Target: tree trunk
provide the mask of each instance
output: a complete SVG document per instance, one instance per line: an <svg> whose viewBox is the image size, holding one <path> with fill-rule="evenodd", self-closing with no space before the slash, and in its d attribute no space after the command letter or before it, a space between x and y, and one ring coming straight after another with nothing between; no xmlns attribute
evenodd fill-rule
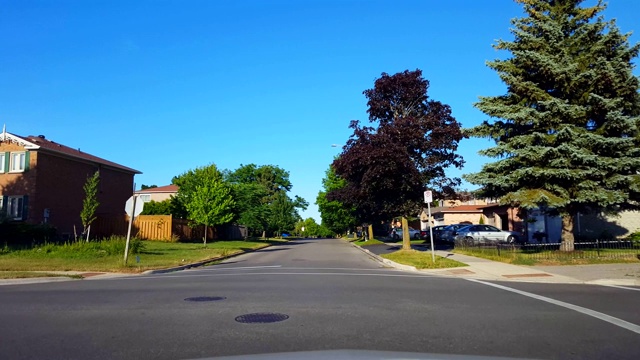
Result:
<svg viewBox="0 0 640 360"><path fill-rule="evenodd" d="M410 238L409 228L408 224L408 220L404 215L401 219L402 229L402 234L403 236L402 241L403 243L402 248L403 250L407 250L411 249Z"/></svg>
<svg viewBox="0 0 640 360"><path fill-rule="evenodd" d="M206 224L204 230L204 235L203 239L204 247L208 246L207 245L207 236L208 228Z"/></svg>
<svg viewBox="0 0 640 360"><path fill-rule="evenodd" d="M562 216L562 239L560 247L560 251L574 251L574 233L573 235L574 218L572 214L566 214Z"/></svg>
<svg viewBox="0 0 640 360"><path fill-rule="evenodd" d="M367 228L368 234L369 236L369 240L372 240L373 238L373 228L371 224L369 224Z"/></svg>

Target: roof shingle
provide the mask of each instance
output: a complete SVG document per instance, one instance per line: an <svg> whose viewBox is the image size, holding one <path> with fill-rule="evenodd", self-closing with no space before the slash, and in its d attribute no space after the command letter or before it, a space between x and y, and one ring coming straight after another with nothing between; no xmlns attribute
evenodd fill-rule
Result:
<svg viewBox="0 0 640 360"><path fill-rule="evenodd" d="M43 150L66 155L72 157L108 166L120 170L137 174L141 174L140 171L127 167L105 159L83 152L79 149L74 149L47 139L43 136L36 136L30 135L25 137L13 134L15 136L32 143L40 147L39 150Z"/></svg>

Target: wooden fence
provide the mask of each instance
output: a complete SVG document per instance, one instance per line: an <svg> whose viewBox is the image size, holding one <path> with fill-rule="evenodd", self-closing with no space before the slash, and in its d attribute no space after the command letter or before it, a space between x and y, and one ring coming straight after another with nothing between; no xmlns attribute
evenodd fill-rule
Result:
<svg viewBox="0 0 640 360"><path fill-rule="evenodd" d="M173 219L172 229L177 238L183 241L202 241L204 234L204 226L200 225L195 227L191 226L189 220L183 219ZM218 239L216 228L212 227L207 227L207 239L212 240Z"/></svg>
<svg viewBox="0 0 640 360"><path fill-rule="evenodd" d="M184 219L173 218L172 215L141 215L136 217L132 226L132 235L145 240L174 241L202 241L204 234L204 225L192 226L188 220ZM113 235L126 236L129 219L126 215L121 216L99 215L92 225L91 233L93 237L107 237ZM231 225L217 227L207 227L207 240L216 240L221 238L228 239L242 239L247 237L247 230L245 226Z"/></svg>

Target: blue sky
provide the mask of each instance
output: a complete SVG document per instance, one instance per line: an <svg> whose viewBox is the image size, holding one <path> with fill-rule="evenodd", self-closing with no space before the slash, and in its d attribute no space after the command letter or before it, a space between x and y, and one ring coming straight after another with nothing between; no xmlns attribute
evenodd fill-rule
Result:
<svg viewBox="0 0 640 360"><path fill-rule="evenodd" d="M294 195L301 195L312 204L301 216L320 218L314 203L327 167L351 134L347 126L352 119L366 120L366 100L362 94L382 72L391 73L419 68L430 82L429 97L451 105L454 116L466 127L475 126L487 117L472 106L480 95L499 95L506 91L496 74L485 66L485 61L506 56L490 47L498 38L510 39L510 19L522 15L520 6L509 0L389 1L342 0L206 1L62 1L0 1L0 123L6 124L7 131L20 135L44 135L53 140L144 172L135 179L137 184L169 185L172 177L197 166L215 163L220 169L234 169L243 164L275 164L290 172ZM611 0L604 17L617 19L622 32L640 31L640 2L633 0ZM492 144L486 140L463 140L459 149L467 163L462 171L450 171L451 176L478 171L487 160L476 153ZM638 33L631 40L640 41Z"/></svg>

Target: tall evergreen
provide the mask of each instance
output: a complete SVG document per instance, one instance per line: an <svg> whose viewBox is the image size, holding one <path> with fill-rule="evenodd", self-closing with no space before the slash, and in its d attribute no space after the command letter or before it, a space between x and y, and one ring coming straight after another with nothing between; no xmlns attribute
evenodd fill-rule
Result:
<svg viewBox="0 0 640 360"><path fill-rule="evenodd" d="M514 41L499 40L494 48L510 52L511 58L488 62L488 66L496 71L507 86L506 95L483 97L474 105L492 118L467 131L468 136L491 138L497 144L480 153L498 160L483 166L481 171L464 177L470 182L481 185L485 195L501 198L502 202L528 209L539 207L562 216L562 250L573 251L573 221L576 214L594 211L617 211L639 207L640 181L640 109L639 80L632 72L640 45L629 45L629 34L622 34L614 21L605 21L601 13L606 7L601 1L591 7L581 7L582 0L515 0L523 6L526 17L512 19Z"/></svg>

